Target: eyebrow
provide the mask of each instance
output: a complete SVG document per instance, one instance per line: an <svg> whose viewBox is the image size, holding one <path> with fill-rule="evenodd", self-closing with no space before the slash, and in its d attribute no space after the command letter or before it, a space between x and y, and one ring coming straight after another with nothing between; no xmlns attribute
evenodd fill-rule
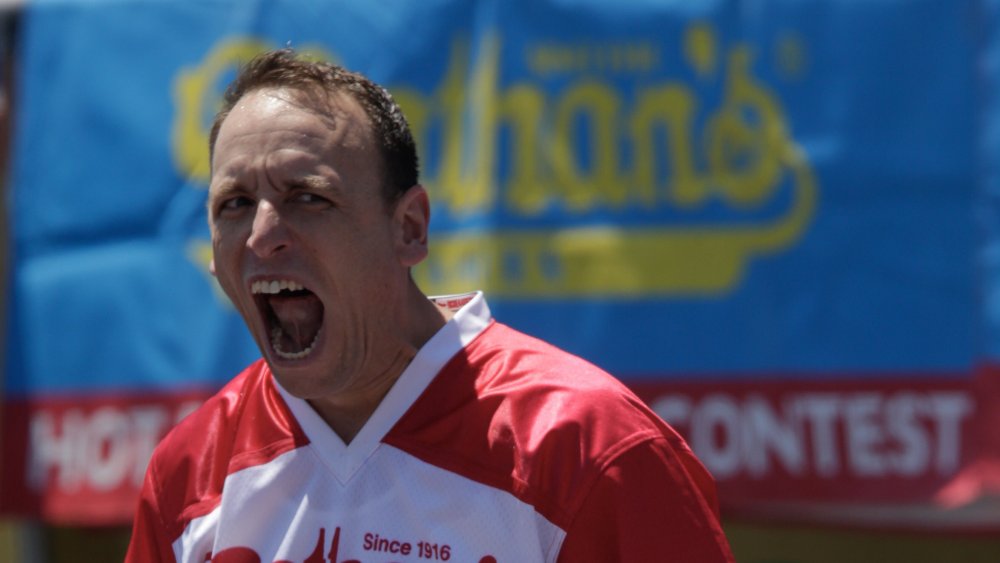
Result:
<svg viewBox="0 0 1000 563"><path fill-rule="evenodd" d="M334 195L342 195L342 190L340 186L321 175L315 174L310 174L297 178L293 178L283 182L282 191L286 191L301 187L311 190L324 191ZM209 194L206 200L206 206L211 209L214 203L220 200L245 191L239 182L232 178L224 178L214 184L215 190L210 188L214 185L210 184Z"/></svg>
<svg viewBox="0 0 1000 563"><path fill-rule="evenodd" d="M315 174L311 174L293 180L287 183L291 186L301 185L302 186L309 189L325 191L338 192L339 194L340 188L323 176Z"/></svg>
<svg viewBox="0 0 1000 563"><path fill-rule="evenodd" d="M209 184L208 196L206 199L206 206L211 207L213 203L219 199L241 191L238 182L231 178L228 178L220 180L214 184L215 188L213 191L213 184Z"/></svg>

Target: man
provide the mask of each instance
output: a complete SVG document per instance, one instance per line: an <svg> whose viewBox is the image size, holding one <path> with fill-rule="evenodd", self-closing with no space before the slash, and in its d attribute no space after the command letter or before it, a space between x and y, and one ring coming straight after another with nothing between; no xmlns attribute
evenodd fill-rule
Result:
<svg viewBox="0 0 1000 563"><path fill-rule="evenodd" d="M148 469L128 556L128 561L343 561L572 562L732 561L718 519L713 481L681 439L616 380L584 361L493 321L482 293L427 299L413 282L409 270L427 255L428 195L418 182L416 152L406 122L387 92L358 75L328 64L300 61L289 49L262 54L245 68L228 91L211 134L212 172L208 205L214 255L212 271L248 325L264 355L184 421L158 446Z"/></svg>

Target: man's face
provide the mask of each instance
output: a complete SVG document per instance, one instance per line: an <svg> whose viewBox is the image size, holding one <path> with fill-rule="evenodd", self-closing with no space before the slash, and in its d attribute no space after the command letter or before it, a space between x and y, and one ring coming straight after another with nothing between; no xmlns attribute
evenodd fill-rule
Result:
<svg viewBox="0 0 1000 563"><path fill-rule="evenodd" d="M391 368L387 364L401 353L396 317L408 278L406 264L401 263L396 218L382 199L380 159L368 119L358 103L346 96L332 96L325 108L314 109L296 100L306 98L283 89L264 89L251 92L240 100L222 124L214 150L209 198L209 214L214 255L213 270L220 284L240 312L282 386L301 398L312 399L348 394L364 387L366 378Z"/></svg>

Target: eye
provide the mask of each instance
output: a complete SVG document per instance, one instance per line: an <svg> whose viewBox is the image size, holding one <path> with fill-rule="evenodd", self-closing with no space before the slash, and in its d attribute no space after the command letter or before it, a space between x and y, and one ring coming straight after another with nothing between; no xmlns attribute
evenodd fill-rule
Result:
<svg viewBox="0 0 1000 563"><path fill-rule="evenodd" d="M219 214L233 212L252 204L252 202L248 197L242 196L234 196L223 200L218 204L216 213Z"/></svg>
<svg viewBox="0 0 1000 563"><path fill-rule="evenodd" d="M299 191L294 194L291 199L293 202L314 205L329 205L332 203L327 198L308 191Z"/></svg>

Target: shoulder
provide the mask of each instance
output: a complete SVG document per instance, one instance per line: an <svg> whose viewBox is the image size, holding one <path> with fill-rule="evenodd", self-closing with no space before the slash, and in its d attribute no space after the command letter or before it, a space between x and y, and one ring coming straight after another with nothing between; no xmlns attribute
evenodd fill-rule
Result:
<svg viewBox="0 0 1000 563"><path fill-rule="evenodd" d="M154 450L148 471L156 490L165 524L183 527L182 516L186 520L208 512L218 503L226 477L235 471L266 462L280 454L305 444L307 440L274 387L266 364L260 359L247 368L176 426Z"/></svg>
<svg viewBox="0 0 1000 563"><path fill-rule="evenodd" d="M609 466L628 451L653 444L669 451L689 452L683 440L617 379L585 360L498 323L494 323L450 361L390 435L390 442L428 461L491 486L507 490L536 509L558 526L568 525L585 496Z"/></svg>
<svg viewBox="0 0 1000 563"><path fill-rule="evenodd" d="M501 398L508 408L516 410L511 422L519 432L528 433L537 431L570 433L569 441L596 447L585 459L598 462L612 450L625 447L628 442L667 437L672 439L677 435L631 391L615 377L587 361L536 338L526 335L501 324L495 324L484 337L470 345L464 357L456 357L448 368L459 372L470 371L476 374L476 385L479 398Z"/></svg>
<svg viewBox="0 0 1000 563"><path fill-rule="evenodd" d="M253 406L266 399L269 371L263 361L257 361L249 366L204 403L175 426L159 444L154 453L153 459L161 465L168 465L171 461L188 458L193 453L201 455L207 447L216 447L220 442L224 442L236 432L249 406Z"/></svg>

